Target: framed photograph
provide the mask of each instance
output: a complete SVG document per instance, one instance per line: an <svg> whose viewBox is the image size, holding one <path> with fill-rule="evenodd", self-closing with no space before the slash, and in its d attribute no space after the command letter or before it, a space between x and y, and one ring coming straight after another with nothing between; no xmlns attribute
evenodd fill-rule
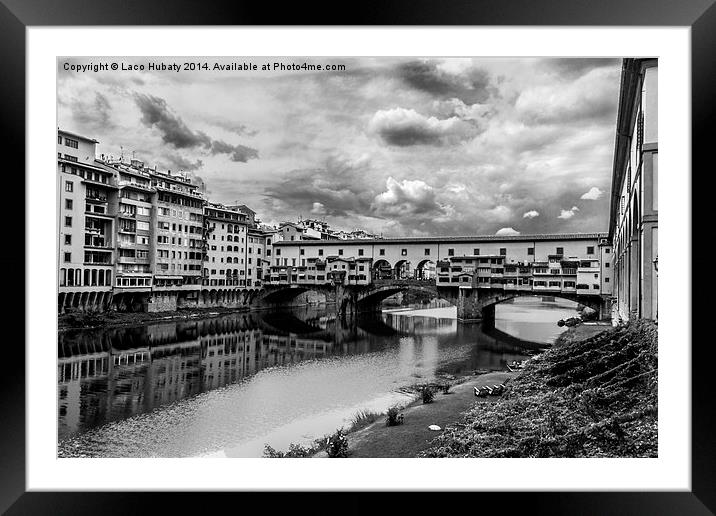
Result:
<svg viewBox="0 0 716 516"><path fill-rule="evenodd" d="M3 6L4 120L10 144L25 142L9 191L25 191L25 262L7 266L25 271L25 353L7 343L16 368L5 376L4 508L9 514L120 511L144 490L166 499L174 492L334 492L423 491L479 493L513 509L554 512L709 514L716 506L707 356L691 343L691 170L705 157L713 91L716 9L707 1L675 5L638 2L583 7L510 1L513 10L493 10L487 5L440 8L388 4L383 12L358 12L349 27L312 7L269 13L219 2L199 11L192 2L86 5L37 1ZM179 498L182 508L198 507L204 497ZM17 313L18 297L7 296L7 313Z"/></svg>

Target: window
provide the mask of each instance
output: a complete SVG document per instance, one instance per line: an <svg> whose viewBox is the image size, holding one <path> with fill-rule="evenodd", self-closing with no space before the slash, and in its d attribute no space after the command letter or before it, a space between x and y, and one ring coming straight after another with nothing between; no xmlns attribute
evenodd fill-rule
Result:
<svg viewBox="0 0 716 516"><path fill-rule="evenodd" d="M379 255L384 256L385 254L385 249L380 249L379 251Z"/></svg>
<svg viewBox="0 0 716 516"><path fill-rule="evenodd" d="M401 249L401 256L407 256L407 249Z"/></svg>
<svg viewBox="0 0 716 516"><path fill-rule="evenodd" d="M454 250L453 248L449 248L448 251L448 256L454 256Z"/></svg>
<svg viewBox="0 0 716 516"><path fill-rule="evenodd" d="M73 192L73 182L71 181L66 181L65 186L65 191L68 192Z"/></svg>
<svg viewBox="0 0 716 516"><path fill-rule="evenodd" d="M605 268L609 268L610 267L610 263L606 262L605 264Z"/></svg>
<svg viewBox="0 0 716 516"><path fill-rule="evenodd" d="M473 255L478 256L476 255L480 255L480 249L478 248L474 248L473 251Z"/></svg>
<svg viewBox="0 0 716 516"><path fill-rule="evenodd" d="M62 136L58 135L58 144L62 144Z"/></svg>
<svg viewBox="0 0 716 516"><path fill-rule="evenodd" d="M69 147L77 149L78 147L78 141L73 139L65 138L65 145Z"/></svg>
<svg viewBox="0 0 716 516"><path fill-rule="evenodd" d="M427 247L424 251L425 256L429 256L430 254L430 249L428 248Z"/></svg>
<svg viewBox="0 0 716 516"><path fill-rule="evenodd" d="M323 249L319 249L318 251L318 255L321 256L323 256ZM277 255L280 254L279 250L277 248L277 253L276 253Z"/></svg>
<svg viewBox="0 0 716 516"><path fill-rule="evenodd" d="M506 256L506 248L500 248L500 250L499 254L502 256Z"/></svg>
<svg viewBox="0 0 716 516"><path fill-rule="evenodd" d="M610 249L608 248L605 249L605 254L609 254L610 253Z"/></svg>
<svg viewBox="0 0 716 516"><path fill-rule="evenodd" d="M339 249L338 252L339 256L342 256L343 254L343 249Z"/></svg>
<svg viewBox="0 0 716 516"><path fill-rule="evenodd" d="M71 253L69 252L65 252L64 255L64 262L71 262Z"/></svg>
<svg viewBox="0 0 716 516"><path fill-rule="evenodd" d="M67 227L71 227L72 225L72 217L66 216L65 219L65 226Z"/></svg>
<svg viewBox="0 0 716 516"><path fill-rule="evenodd" d="M607 283L611 280L609 279L611 278L607 277L605 278L604 279L605 283Z"/></svg>
<svg viewBox="0 0 716 516"><path fill-rule="evenodd" d="M593 284L593 288L595 289L599 289L601 287L597 284Z"/></svg>
<svg viewBox="0 0 716 516"><path fill-rule="evenodd" d="M65 235L64 241L65 245L71 245L71 235Z"/></svg>
<svg viewBox="0 0 716 516"><path fill-rule="evenodd" d="M564 251L563 247L557 247L556 250L556 254L561 255L565 254L564 253Z"/></svg>
<svg viewBox="0 0 716 516"><path fill-rule="evenodd" d="M594 247L592 246L588 246L587 249L587 254L594 254Z"/></svg>
<svg viewBox="0 0 716 516"><path fill-rule="evenodd" d="M281 249L279 248L277 248L275 254L276 256L280 256L281 254ZM322 252L319 252L319 254L322 254Z"/></svg>
<svg viewBox="0 0 716 516"><path fill-rule="evenodd" d="M70 199L66 199L65 202L65 208L69 210L73 209L73 201Z"/></svg>
<svg viewBox="0 0 716 516"><path fill-rule="evenodd" d="M359 249L358 251L358 255L361 256L365 255L364 254L364 250L363 249Z"/></svg>

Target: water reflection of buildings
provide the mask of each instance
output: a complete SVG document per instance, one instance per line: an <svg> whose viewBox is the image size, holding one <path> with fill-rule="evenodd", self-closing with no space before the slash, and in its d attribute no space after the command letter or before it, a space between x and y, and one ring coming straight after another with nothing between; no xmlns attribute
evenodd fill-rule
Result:
<svg viewBox="0 0 716 516"><path fill-rule="evenodd" d="M60 335L58 354L59 433L61 437L115 420L127 418L202 392L238 382L265 368L291 364L333 352L332 332L324 330L330 320L322 320L323 330L319 325L313 329L314 335L307 337L274 329L267 330L260 319L246 315L234 315L209 320L153 324L143 327L65 333Z"/></svg>
<svg viewBox="0 0 716 516"><path fill-rule="evenodd" d="M63 438L114 421L128 418L203 392L243 381L266 368L289 365L326 356L370 353L395 345L407 364L414 357L419 358L426 374L434 372L441 359L441 350L457 344L471 349L466 363L450 365L453 369L502 368L509 361L522 358L517 345L505 349L499 337L488 337L479 330L479 325L459 326L451 318L405 317L394 313L350 321L345 321L309 311L297 313L235 314L204 320L155 323L140 327L68 332L60 334L58 356L59 437Z"/></svg>

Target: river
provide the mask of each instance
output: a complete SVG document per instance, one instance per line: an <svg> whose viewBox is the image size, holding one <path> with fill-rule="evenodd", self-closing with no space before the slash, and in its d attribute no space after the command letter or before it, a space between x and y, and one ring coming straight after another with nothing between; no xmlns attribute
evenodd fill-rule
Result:
<svg viewBox="0 0 716 516"><path fill-rule="evenodd" d="M393 310L347 322L335 319L325 307L304 307L278 312L254 312L97 330L73 330L60 332L58 342L58 456L63 457L258 457L267 443L277 449L286 449L290 443L307 443L347 424L358 410L383 411L412 397L403 388L446 375L457 376L485 370L504 370L507 363L525 358L550 344L563 330L556 321L576 314L576 304L566 301L545 302L538 298L521 298L497 306L494 329L477 324L458 324L455 307Z"/></svg>

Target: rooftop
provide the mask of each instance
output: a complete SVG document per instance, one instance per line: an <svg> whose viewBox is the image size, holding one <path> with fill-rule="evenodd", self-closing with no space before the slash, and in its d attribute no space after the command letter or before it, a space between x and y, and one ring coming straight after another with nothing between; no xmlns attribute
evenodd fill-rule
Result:
<svg viewBox="0 0 716 516"><path fill-rule="evenodd" d="M383 244L438 243L450 243L495 242L511 242L557 241L572 240L596 240L607 237L607 232L602 233L575 233L528 235L485 235L463 236L435 236L371 239L333 240L312 240L284 241L276 242L275 245L288 246L316 246L357 244L355 245Z"/></svg>

